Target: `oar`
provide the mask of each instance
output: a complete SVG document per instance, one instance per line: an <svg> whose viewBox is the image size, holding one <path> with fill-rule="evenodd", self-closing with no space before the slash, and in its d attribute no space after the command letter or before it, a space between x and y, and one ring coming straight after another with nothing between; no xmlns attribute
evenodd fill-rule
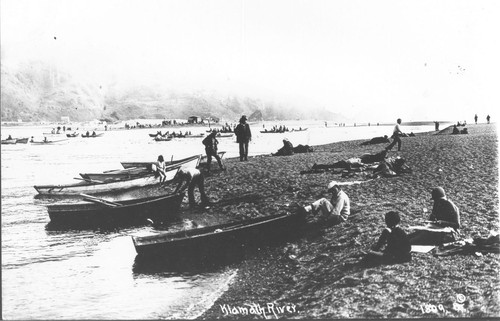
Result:
<svg viewBox="0 0 500 321"><path fill-rule="evenodd" d="M97 198L97 197L81 193L80 196L82 196L84 200L90 201L93 202L98 203L112 207L121 206L122 204L106 200L101 198Z"/></svg>

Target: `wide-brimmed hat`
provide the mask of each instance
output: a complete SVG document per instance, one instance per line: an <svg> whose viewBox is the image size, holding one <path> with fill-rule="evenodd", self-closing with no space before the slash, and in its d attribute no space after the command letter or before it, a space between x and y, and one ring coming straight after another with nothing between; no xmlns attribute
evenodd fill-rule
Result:
<svg viewBox="0 0 500 321"><path fill-rule="evenodd" d="M339 186L339 183L336 181L332 181L328 184L327 191L330 192L334 187Z"/></svg>
<svg viewBox="0 0 500 321"><path fill-rule="evenodd" d="M445 193L444 189L441 187L435 187L437 188L433 188L431 192L431 199L434 200L442 198L446 196Z"/></svg>
<svg viewBox="0 0 500 321"><path fill-rule="evenodd" d="M240 118L243 120L247 120L247 116L245 115L244 115Z"/></svg>

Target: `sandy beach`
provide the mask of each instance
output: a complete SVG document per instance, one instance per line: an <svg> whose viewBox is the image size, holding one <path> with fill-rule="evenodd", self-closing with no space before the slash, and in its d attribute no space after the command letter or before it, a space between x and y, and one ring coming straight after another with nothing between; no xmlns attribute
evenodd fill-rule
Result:
<svg viewBox="0 0 500 321"><path fill-rule="evenodd" d="M362 174L343 178L340 174L331 172L300 174L310 169L314 163L327 164L368 153L374 154L384 148L385 144L361 146L361 140L314 146L314 152L282 157L261 156L252 158L247 162L240 162L236 159L226 159L227 172L215 171L206 179L206 189L209 196L216 204L204 212L207 217L234 220L268 215L289 210L292 203L306 205L322 196L327 196L326 187L331 180L360 183L344 186L343 189L351 199L351 215L346 223L317 232L274 247L264 248L234 265L239 269L238 275L228 289L200 319L236 318L262 318L262 315L251 314L247 315L227 313L221 306L240 307L256 304L263 306L271 303L278 307L289 307L273 317L296 318L372 318L459 317L490 317L499 315L499 257L495 254L436 257L429 253L414 253L410 263L365 268L359 264L361 251L368 250L376 241L384 225L384 214L390 210L400 211L403 228L408 232L408 226L422 225L429 215L424 213L424 208L431 212L430 189L435 186L443 186L449 198L460 208L463 236L472 238L488 236L490 230L498 231L498 141L495 124L468 125L469 135L450 135L451 129L402 138L402 151L390 151L389 156L402 156L414 173L391 178L368 179Z"/></svg>

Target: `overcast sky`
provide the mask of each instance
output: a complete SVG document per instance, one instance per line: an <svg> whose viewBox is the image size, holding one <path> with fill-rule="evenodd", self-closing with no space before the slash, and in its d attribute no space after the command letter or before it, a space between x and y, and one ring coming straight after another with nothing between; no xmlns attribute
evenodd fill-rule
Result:
<svg viewBox="0 0 500 321"><path fill-rule="evenodd" d="M104 84L116 81L140 85L159 84L183 90L214 90L259 98L296 102L307 108L318 106L361 120L392 121L398 117L408 120L471 120L475 113L483 120L488 112L496 120L494 110L500 106L500 1L461 0L441 1L361 1L233 0L223 1L201 0L0 0L2 64L9 65L36 59L52 62L74 74Z"/></svg>

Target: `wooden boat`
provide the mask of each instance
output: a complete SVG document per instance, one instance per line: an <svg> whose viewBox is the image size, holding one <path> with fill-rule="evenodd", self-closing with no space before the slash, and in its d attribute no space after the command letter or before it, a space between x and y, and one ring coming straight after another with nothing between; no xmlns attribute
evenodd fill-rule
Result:
<svg viewBox="0 0 500 321"><path fill-rule="evenodd" d="M27 144L29 139L29 137L25 137L27 138L18 138L17 141L18 144Z"/></svg>
<svg viewBox="0 0 500 321"><path fill-rule="evenodd" d="M167 195L127 200L116 202L94 197L89 195L82 195L85 202L61 204L47 205L48 212L52 225L61 225L69 227L100 227L117 226L135 224L147 224L149 218L155 223L164 221L177 213L184 197L184 193L176 193Z"/></svg>
<svg viewBox="0 0 500 321"><path fill-rule="evenodd" d="M154 140L157 141L169 141L173 139L170 137L166 137L160 136L162 137L155 137Z"/></svg>
<svg viewBox="0 0 500 321"><path fill-rule="evenodd" d="M31 140L30 143L32 144L39 145L52 144L61 142L66 141L68 140L66 139L61 139L57 140L51 140L37 141Z"/></svg>
<svg viewBox="0 0 500 321"><path fill-rule="evenodd" d="M242 221L187 230L176 232L167 232L154 235L144 236L132 236L134 246L139 256L154 257L162 256L173 260L188 255L192 255L199 259L209 259L215 256L224 256L234 250L240 249L244 246L254 246L281 239L296 234L305 221L304 216L297 213L295 214L286 213L251 219Z"/></svg>
<svg viewBox="0 0 500 321"><path fill-rule="evenodd" d="M65 135L69 138L74 138L79 136L78 133L74 132L76 133L67 134Z"/></svg>
<svg viewBox="0 0 500 321"><path fill-rule="evenodd" d="M86 138L94 138L101 137L105 134L103 133L98 133L94 135L92 134L87 135L85 134L81 134L81 137Z"/></svg>
<svg viewBox="0 0 500 321"><path fill-rule="evenodd" d="M219 138L225 138L232 137L235 135L231 133L225 134L224 134L219 133L215 136Z"/></svg>
<svg viewBox="0 0 500 321"><path fill-rule="evenodd" d="M55 195L59 196L70 195L75 195L83 193L88 194L95 194L129 189L137 187L159 184L159 180L155 177L154 172L150 172L146 175L132 176L132 177L124 179L117 178L104 181L82 178L81 181L75 184L55 185L35 185L34 187L40 195ZM172 180L181 166L198 166L201 156L202 155L197 155L181 160L184 162L179 162L175 164L168 165L165 170L166 178L167 181Z"/></svg>
<svg viewBox="0 0 500 321"><path fill-rule="evenodd" d="M106 171L102 173L80 173L79 175L84 179L98 181L120 180L147 175L151 175L151 169L144 167L138 168L132 168L120 170L112 170Z"/></svg>
<svg viewBox="0 0 500 321"><path fill-rule="evenodd" d="M260 131L260 133L287 133L292 132L305 131L309 128L300 128L298 129L279 130L268 130Z"/></svg>
<svg viewBox="0 0 500 321"><path fill-rule="evenodd" d="M125 169L132 168L151 168L151 164L156 164L156 162L153 162L150 161L146 162L121 162L121 164ZM180 162L184 162L195 157L197 157L201 160L202 155L195 155L197 156L192 156L184 159L176 160L171 160L170 162L166 162L168 165L172 165L180 163ZM199 166L199 160L198 162L195 167Z"/></svg>
<svg viewBox="0 0 500 321"><path fill-rule="evenodd" d="M6 140L1 140L1 144L15 144L17 143L17 139L4 139Z"/></svg>

